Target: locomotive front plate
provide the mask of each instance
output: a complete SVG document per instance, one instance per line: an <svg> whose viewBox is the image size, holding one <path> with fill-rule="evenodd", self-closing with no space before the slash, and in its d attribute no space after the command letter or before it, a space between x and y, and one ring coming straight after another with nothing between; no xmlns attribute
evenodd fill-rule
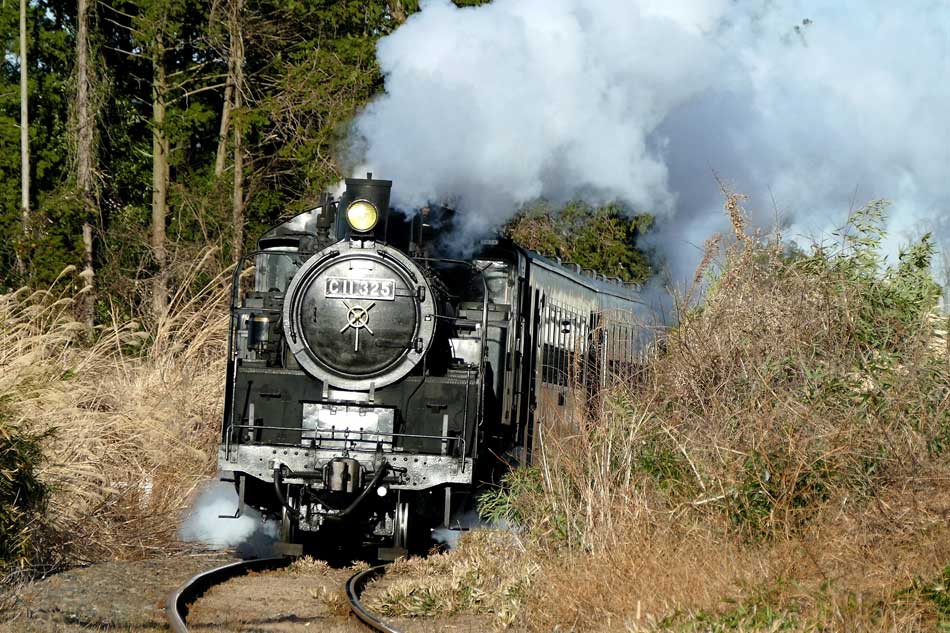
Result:
<svg viewBox="0 0 950 633"><path fill-rule="evenodd" d="M395 300L395 280L391 279L367 278L348 278L331 276L326 278L325 289L325 297L340 299L371 299L389 301Z"/></svg>
<svg viewBox="0 0 950 633"><path fill-rule="evenodd" d="M409 373L420 361L432 340L436 307L425 275L415 262L390 246L377 244L371 249L358 244L342 243L313 255L294 276L288 286L283 307L283 322L289 347L304 370L326 383L338 388L359 391L371 391L393 383Z"/></svg>

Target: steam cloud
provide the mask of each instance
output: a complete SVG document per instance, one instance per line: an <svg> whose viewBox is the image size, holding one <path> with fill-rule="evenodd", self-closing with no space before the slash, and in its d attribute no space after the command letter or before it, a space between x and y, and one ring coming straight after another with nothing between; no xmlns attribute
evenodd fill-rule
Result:
<svg viewBox="0 0 950 633"><path fill-rule="evenodd" d="M179 536L186 541L199 542L216 549L237 548L238 552L247 555L260 555L268 553L276 538L276 525L262 522L260 514L253 509L248 507L243 515L236 519L220 517L233 515L238 503L238 497L232 483L215 481L206 485L196 500L192 509L179 530Z"/></svg>
<svg viewBox="0 0 950 633"><path fill-rule="evenodd" d="M440 527L432 530L432 537L435 542L445 545L450 550L456 548L463 533L471 529L484 528L499 530L513 530L514 526L503 520L496 522L485 521L475 509L454 514L450 521L451 528Z"/></svg>
<svg viewBox="0 0 950 633"><path fill-rule="evenodd" d="M756 222L771 224L778 210L791 235L815 236L842 224L850 206L881 196L895 201L889 226L896 240L927 230L949 231L941 215L950 199L945 173L950 162L950 10L942 0L895 3L878 0L734 2L730 0L497 0L486 6L458 9L447 0L424 0L420 11L378 45L377 56L385 78L385 93L369 105L354 122L351 144L362 167L394 181L394 203L410 209L431 201L453 201L463 212L467 236L487 231L509 219L521 204L543 197L556 201L582 197L594 202L619 199L635 211L653 212L660 217L654 241L676 278L688 277L701 255L698 247L712 232L725 229L716 175L751 198L748 207L761 210Z"/></svg>

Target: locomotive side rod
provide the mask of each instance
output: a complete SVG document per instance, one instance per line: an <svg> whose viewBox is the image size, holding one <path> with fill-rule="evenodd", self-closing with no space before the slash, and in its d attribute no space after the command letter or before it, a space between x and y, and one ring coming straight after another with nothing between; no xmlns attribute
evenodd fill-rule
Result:
<svg viewBox="0 0 950 633"><path fill-rule="evenodd" d="M294 558L281 556L246 560L228 564L197 574L169 595L166 602L165 612L171 629L174 633L190 633L185 622L190 605L213 586L235 577L241 576L253 571L262 571L279 569L290 565Z"/></svg>

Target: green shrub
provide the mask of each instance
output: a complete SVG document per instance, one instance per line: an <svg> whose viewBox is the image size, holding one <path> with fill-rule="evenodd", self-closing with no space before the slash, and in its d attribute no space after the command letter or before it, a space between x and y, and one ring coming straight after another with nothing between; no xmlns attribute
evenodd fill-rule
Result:
<svg viewBox="0 0 950 633"><path fill-rule="evenodd" d="M478 500L478 510L481 517L494 524L508 524L523 525L526 519L526 511L543 496L541 471L536 467L521 467L508 472L503 478L500 484L487 490L481 494Z"/></svg>
<svg viewBox="0 0 950 633"><path fill-rule="evenodd" d="M921 588L922 595L934 604L942 630L950 630L950 566L947 566L935 582L929 584Z"/></svg>
<svg viewBox="0 0 950 633"><path fill-rule="evenodd" d="M936 250L929 234L902 250L896 265L888 264L881 248L886 237L885 226L887 202L878 200L853 213L846 228L840 232L834 248L823 245L815 247L810 255L794 258L791 265L814 279L816 283L831 282L825 291L838 292L849 301L841 306L852 318L848 332L860 348L881 353L899 354L906 340L919 330L921 318L934 307L942 290L931 276L930 265ZM871 364L885 365L888 359L869 357Z"/></svg>
<svg viewBox="0 0 950 633"><path fill-rule="evenodd" d="M805 467L781 449L766 456L754 451L744 462L742 476L732 495L728 497L726 507L731 522L742 535L753 540L769 536L775 524L796 528L807 521L813 509L828 500L836 475L827 462L821 459Z"/></svg>
<svg viewBox="0 0 950 633"><path fill-rule="evenodd" d="M43 459L42 446L43 435L29 433L13 424L0 411L0 571L27 567L34 559L33 553L34 541L47 501L47 487L37 478L37 470Z"/></svg>
<svg viewBox="0 0 950 633"><path fill-rule="evenodd" d="M557 209L544 200L524 209L505 229L505 233L518 244L549 257L557 257L608 276L615 276L627 281L644 282L651 274L651 266L646 253L637 247L637 243L643 233L649 230L654 218L649 215L632 215L620 205L612 204L596 207L577 200Z"/></svg>

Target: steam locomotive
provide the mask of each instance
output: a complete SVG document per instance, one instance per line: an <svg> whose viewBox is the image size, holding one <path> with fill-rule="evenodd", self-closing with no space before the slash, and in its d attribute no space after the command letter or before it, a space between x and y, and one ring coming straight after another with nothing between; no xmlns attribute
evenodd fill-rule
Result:
<svg viewBox="0 0 950 633"><path fill-rule="evenodd" d="M440 255L440 238L451 231L452 212L433 206L408 215L389 210L392 182L368 176L349 180L338 201L325 193L319 206L267 231L234 270L225 405L219 456L220 470L233 473L241 514L247 504L280 521L281 550L299 554L305 544L323 541L346 547L376 547L380 558L393 558L408 550L427 546L430 530L449 522L482 482L491 481L502 467L530 461L544 420L570 420L587 386L596 386L634 362L636 331L633 315L638 303L637 287L538 255L501 238L479 242L464 260Z"/></svg>

